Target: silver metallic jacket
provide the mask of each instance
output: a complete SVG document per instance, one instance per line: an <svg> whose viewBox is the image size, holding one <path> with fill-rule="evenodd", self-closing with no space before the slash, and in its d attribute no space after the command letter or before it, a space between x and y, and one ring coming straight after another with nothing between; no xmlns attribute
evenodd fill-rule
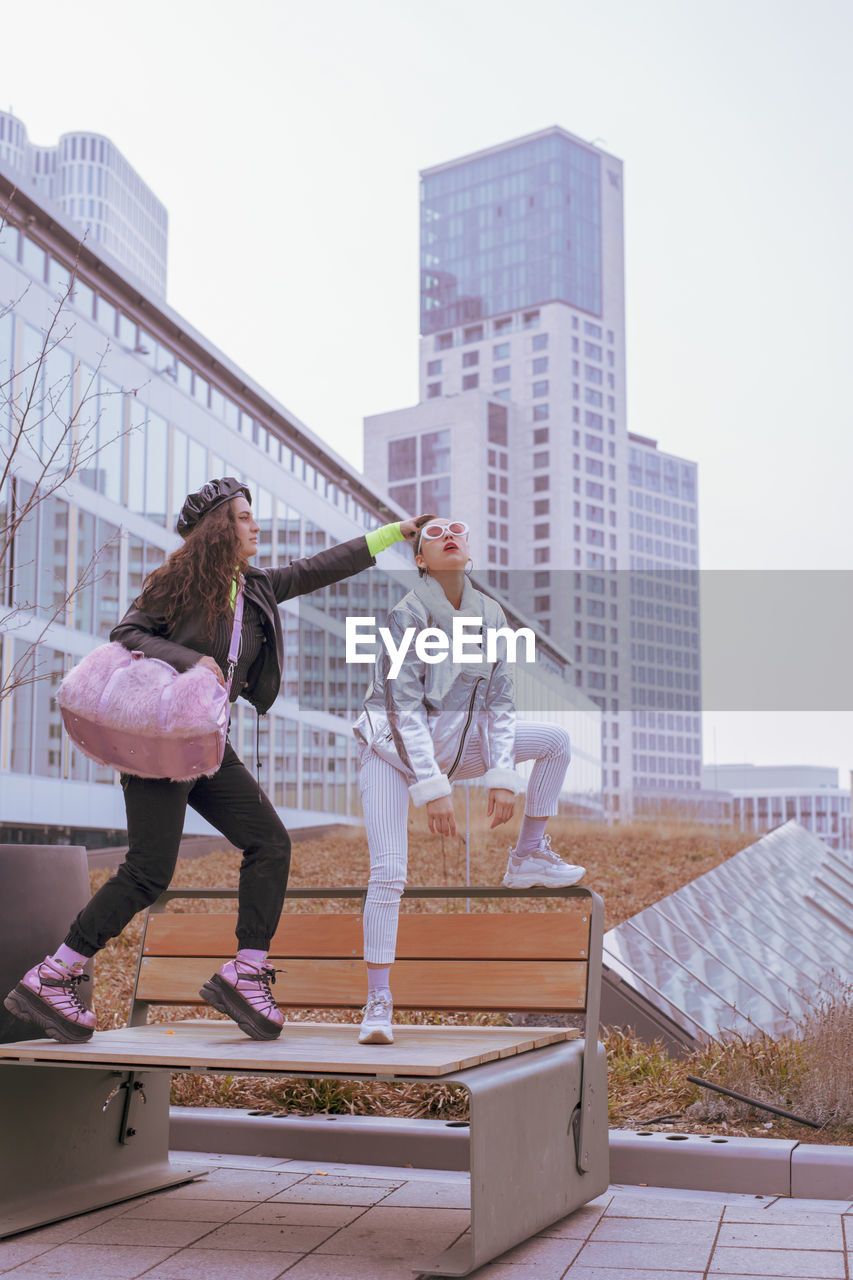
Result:
<svg viewBox="0 0 853 1280"><path fill-rule="evenodd" d="M377 658L373 683L364 702L364 710L354 726L355 737L405 774L416 807L450 793L451 781L470 736L478 734L486 766L485 786L505 788L517 794L524 789L524 782L514 769L515 711L512 672L503 656L494 662L454 664L449 653L441 662L427 663L418 657L412 640L396 678L390 678L391 658L383 645ZM454 610L437 581L426 576L391 610L386 624L398 648L406 628L439 628L450 638L454 614L482 618L484 628L507 626L505 615L497 602L474 589L466 578L460 610Z"/></svg>

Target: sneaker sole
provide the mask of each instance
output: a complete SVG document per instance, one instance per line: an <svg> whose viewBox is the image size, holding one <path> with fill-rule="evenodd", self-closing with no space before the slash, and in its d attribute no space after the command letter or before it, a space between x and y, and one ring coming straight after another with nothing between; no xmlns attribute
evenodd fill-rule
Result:
<svg viewBox="0 0 853 1280"><path fill-rule="evenodd" d="M558 880L549 880L533 875L509 877L505 876L502 882L504 887L522 889L526 888L539 887L549 888L568 887L579 883L586 873L583 869L579 874L567 878L562 877Z"/></svg>
<svg viewBox="0 0 853 1280"><path fill-rule="evenodd" d="M215 1009L232 1019L245 1034L251 1038L262 1041L269 1041L279 1038L282 1028L251 1009L250 1005L216 974L202 986L199 992L200 997Z"/></svg>
<svg viewBox="0 0 853 1280"><path fill-rule="evenodd" d="M360 1032L358 1039L358 1044L393 1044L394 1040L393 1033L381 1028L375 1028Z"/></svg>
<svg viewBox="0 0 853 1280"><path fill-rule="evenodd" d="M3 1003L6 1009L20 1019L34 1023L46 1032L48 1036L62 1043L81 1043L90 1040L94 1029L87 1028L66 1018L40 997L20 982L5 998Z"/></svg>

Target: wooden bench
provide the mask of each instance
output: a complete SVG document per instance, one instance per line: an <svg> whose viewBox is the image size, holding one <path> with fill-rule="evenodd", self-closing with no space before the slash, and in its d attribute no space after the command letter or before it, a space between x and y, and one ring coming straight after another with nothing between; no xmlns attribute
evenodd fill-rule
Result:
<svg viewBox="0 0 853 1280"><path fill-rule="evenodd" d="M246 1038L230 1020L204 1019L148 1024L148 1005L199 1005L198 988L233 953L235 915L165 912L172 899L235 898L236 890L170 890L150 909L146 921L129 1026L72 1046L41 1039L0 1046L0 1124L5 1148L0 1177L0 1236L186 1181L199 1173L168 1162L170 1071L456 1083L468 1090L470 1114L471 1230L440 1258L417 1261L416 1271L463 1276L605 1191L609 1176L605 1055L597 1037L600 989L603 907L600 897L583 887L525 891L464 887L406 890L406 898L455 898L456 910L402 912L393 985L396 1009L585 1013L586 1036L563 1027L396 1025L394 1045L359 1045L354 1023L288 1022L279 1041L259 1042ZM297 898L350 898L357 909L364 902L362 889L292 890L269 956L280 973L274 991L283 1008L359 1007L365 1001L361 914L293 912ZM459 899L561 898L560 909L544 912L462 911Z"/></svg>

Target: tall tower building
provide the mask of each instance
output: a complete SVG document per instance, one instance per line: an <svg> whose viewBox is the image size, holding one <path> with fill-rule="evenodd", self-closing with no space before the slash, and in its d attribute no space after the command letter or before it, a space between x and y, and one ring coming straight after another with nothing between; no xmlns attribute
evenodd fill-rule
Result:
<svg viewBox="0 0 853 1280"><path fill-rule="evenodd" d="M630 571L629 441L626 412L622 162L557 126L421 172L420 404L365 419L367 471L371 479L406 509L451 510L470 519L478 568L486 567L488 581L541 626L574 659L576 682L603 710L603 781L608 808L615 816L633 813L634 694L630 636L634 586ZM664 678L662 711L676 713L676 690ZM439 455L442 462L440 489L430 469ZM441 440L438 454L428 440Z"/></svg>
<svg viewBox="0 0 853 1280"><path fill-rule="evenodd" d="M0 111L0 158L22 174L22 190L37 188L83 230L87 230L93 247L102 247L157 295L165 298L166 282L168 216L164 206L112 142L100 134L81 132L63 134L56 146L41 147L30 143L23 123L10 113Z"/></svg>

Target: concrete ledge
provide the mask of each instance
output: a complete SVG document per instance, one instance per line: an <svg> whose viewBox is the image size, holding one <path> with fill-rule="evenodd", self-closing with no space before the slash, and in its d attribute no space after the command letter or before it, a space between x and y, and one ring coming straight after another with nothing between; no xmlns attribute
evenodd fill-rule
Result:
<svg viewBox="0 0 853 1280"><path fill-rule="evenodd" d="M170 1114L170 1147L174 1150L249 1155L339 1163L463 1171L469 1168L468 1125L435 1120L316 1115L274 1117L237 1109L172 1107ZM794 1141L610 1130L610 1178L616 1184L820 1199L853 1199L853 1147L798 1144Z"/></svg>
<svg viewBox="0 0 853 1280"><path fill-rule="evenodd" d="M170 1149L263 1156L342 1163L452 1170L468 1170L468 1125L445 1121L337 1115L285 1116L253 1115L250 1111L233 1109L172 1107L170 1111Z"/></svg>
<svg viewBox="0 0 853 1280"><path fill-rule="evenodd" d="M618 1184L642 1184L659 1187L769 1195L791 1196L791 1157L797 1142L778 1139L727 1138L673 1133L645 1133L622 1130L610 1130L611 1182ZM798 1194L816 1196L815 1191Z"/></svg>
<svg viewBox="0 0 853 1280"><path fill-rule="evenodd" d="M833 1200L853 1200L853 1147L810 1144L802 1144L797 1146L792 1156L791 1179L791 1196L803 1198L823 1198Z"/></svg>

